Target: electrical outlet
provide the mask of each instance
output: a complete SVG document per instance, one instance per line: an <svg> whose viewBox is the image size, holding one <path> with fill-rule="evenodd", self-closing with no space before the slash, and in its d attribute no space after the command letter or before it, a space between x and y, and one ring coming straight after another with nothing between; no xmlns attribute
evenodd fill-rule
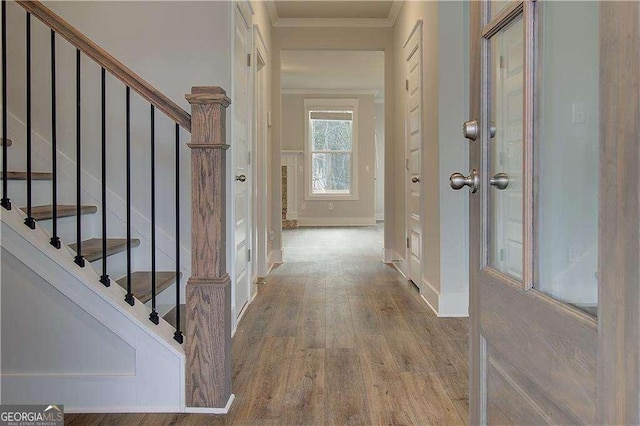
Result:
<svg viewBox="0 0 640 426"><path fill-rule="evenodd" d="M334 203L328 203L328 208L329 210L333 210L334 205L332 204Z"/></svg>

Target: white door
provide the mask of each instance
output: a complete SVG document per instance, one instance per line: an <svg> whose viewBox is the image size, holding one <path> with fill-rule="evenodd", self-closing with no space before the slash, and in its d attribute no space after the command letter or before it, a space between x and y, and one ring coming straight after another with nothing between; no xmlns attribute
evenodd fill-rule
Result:
<svg viewBox="0 0 640 426"><path fill-rule="evenodd" d="M232 145L235 170L234 199L235 254L234 279L234 311L237 319L242 312L249 299L250 271L250 210L251 180L249 164L250 145L249 85L250 69L248 61L248 55L250 51L248 26L239 10L236 7L234 47L234 64L233 69L234 81L232 102L233 108L233 130L234 140Z"/></svg>
<svg viewBox="0 0 640 426"><path fill-rule="evenodd" d="M406 135L406 177L407 181L406 204L406 223L408 271L408 276L417 286L421 286L422 256L422 209L421 174L421 152L422 134L421 130L422 104L422 44L421 40L422 26L418 25L405 45L404 50L406 65L406 100L407 110Z"/></svg>

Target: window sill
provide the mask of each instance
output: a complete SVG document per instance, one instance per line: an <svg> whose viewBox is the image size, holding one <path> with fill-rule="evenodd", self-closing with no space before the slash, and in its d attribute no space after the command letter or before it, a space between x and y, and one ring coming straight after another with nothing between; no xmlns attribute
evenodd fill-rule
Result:
<svg viewBox="0 0 640 426"><path fill-rule="evenodd" d="M359 200L358 194L305 194L305 201L355 201Z"/></svg>

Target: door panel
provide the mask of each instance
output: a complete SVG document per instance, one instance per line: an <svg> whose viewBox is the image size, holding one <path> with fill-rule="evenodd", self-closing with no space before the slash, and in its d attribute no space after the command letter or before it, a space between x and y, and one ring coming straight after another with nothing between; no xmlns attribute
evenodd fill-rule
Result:
<svg viewBox="0 0 640 426"><path fill-rule="evenodd" d="M234 47L234 94L233 98L234 140L233 147L234 169L236 178L234 185L234 224L235 236L234 240L235 258L234 280L235 314L238 318L249 299L250 289L249 256L250 242L250 194L251 182L250 169L248 165L250 145L249 88L249 74L250 68L247 63L247 55L250 51L248 27L240 11L236 7Z"/></svg>
<svg viewBox="0 0 640 426"><path fill-rule="evenodd" d="M406 74L407 85L406 96L408 119L406 125L407 186L406 203L407 236L408 240L407 257L409 267L408 276L417 286L421 286L422 258L421 254L422 246L422 198L420 178L421 173L422 139L421 127L422 119L422 92L421 88L422 74L421 26L418 26L405 46Z"/></svg>

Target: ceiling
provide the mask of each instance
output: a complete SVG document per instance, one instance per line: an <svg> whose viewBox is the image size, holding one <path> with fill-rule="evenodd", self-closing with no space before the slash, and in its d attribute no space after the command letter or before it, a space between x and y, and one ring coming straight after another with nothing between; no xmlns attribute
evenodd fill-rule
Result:
<svg viewBox="0 0 640 426"><path fill-rule="evenodd" d="M273 27L385 27L389 28L393 26L403 4L403 0L360 0L354 1L332 0L299 0L293 1L267 0L267 7Z"/></svg>
<svg viewBox="0 0 640 426"><path fill-rule="evenodd" d="M275 8L279 18L290 19L294 18L299 19L321 18L328 19L338 18L347 19L365 18L384 19L388 17L394 1L324 1L275 1Z"/></svg>
<svg viewBox="0 0 640 426"><path fill-rule="evenodd" d="M340 93L372 93L379 100L384 99L384 53L376 51L321 51L299 50L283 50L281 54L282 78L282 85L283 93Z"/></svg>

